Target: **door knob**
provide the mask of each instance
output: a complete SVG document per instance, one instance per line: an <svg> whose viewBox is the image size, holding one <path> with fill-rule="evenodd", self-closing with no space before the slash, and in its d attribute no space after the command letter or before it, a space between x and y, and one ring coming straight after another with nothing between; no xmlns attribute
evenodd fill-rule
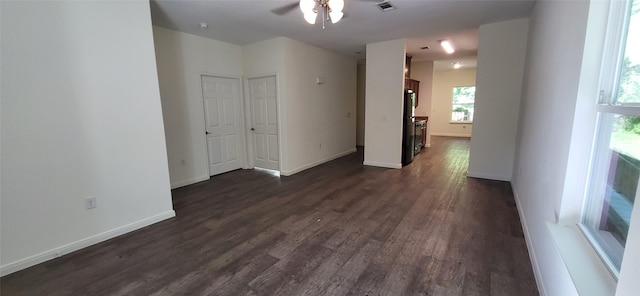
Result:
<svg viewBox="0 0 640 296"><path fill-rule="evenodd" d="M206 131L206 135L212 134L210 132Z"/></svg>
<svg viewBox="0 0 640 296"><path fill-rule="evenodd" d="M252 127L250 130L253 131L255 131L255 128Z"/></svg>

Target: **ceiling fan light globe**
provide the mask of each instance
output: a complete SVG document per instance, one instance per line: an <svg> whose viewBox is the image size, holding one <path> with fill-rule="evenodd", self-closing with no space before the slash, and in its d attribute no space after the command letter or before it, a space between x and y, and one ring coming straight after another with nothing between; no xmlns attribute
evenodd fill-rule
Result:
<svg viewBox="0 0 640 296"><path fill-rule="evenodd" d="M315 8L315 4L316 4L314 0L300 0L299 5L300 8L303 13L303 14L312 13L314 8Z"/></svg>
<svg viewBox="0 0 640 296"><path fill-rule="evenodd" d="M315 24L317 16L317 13L315 12L306 12L308 13L304 13L304 19L310 24Z"/></svg>
<svg viewBox="0 0 640 296"><path fill-rule="evenodd" d="M338 22L342 19L343 15L344 15L343 12L339 11L334 11L330 12L330 17L333 24L334 22L334 24Z"/></svg>
<svg viewBox="0 0 640 296"><path fill-rule="evenodd" d="M344 5L344 0L330 0L329 3L329 7L330 7L332 11L341 12L343 11Z"/></svg>

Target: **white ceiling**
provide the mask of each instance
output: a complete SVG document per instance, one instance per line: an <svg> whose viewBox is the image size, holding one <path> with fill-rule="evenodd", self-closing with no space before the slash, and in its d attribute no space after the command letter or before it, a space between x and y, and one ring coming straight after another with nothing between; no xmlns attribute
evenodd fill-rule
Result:
<svg viewBox="0 0 640 296"><path fill-rule="evenodd" d="M460 63L461 67L458 69L469 69L477 67L477 56L471 56L467 57L442 60L438 60L434 62L434 71L440 71L455 70L453 63Z"/></svg>
<svg viewBox="0 0 640 296"><path fill-rule="evenodd" d="M384 13L375 5L379 0L345 0L345 18L336 24L329 23L323 31L320 19L314 26L305 22L299 9L294 9L284 15L276 15L272 10L296 3L296 0L212 0L204 1L182 0L151 0L153 25L239 45L244 45L276 37L283 36L356 58L365 58L365 44L382 41L403 38L407 38L407 52L414 56L414 60L435 60L475 55L477 51L477 29L479 25L529 16L534 0L389 0L397 9ZM450 56L443 52L438 43L439 39L450 39L457 52ZM199 27L202 22L209 23L209 28L204 30ZM420 50L421 46L429 46L430 50Z"/></svg>

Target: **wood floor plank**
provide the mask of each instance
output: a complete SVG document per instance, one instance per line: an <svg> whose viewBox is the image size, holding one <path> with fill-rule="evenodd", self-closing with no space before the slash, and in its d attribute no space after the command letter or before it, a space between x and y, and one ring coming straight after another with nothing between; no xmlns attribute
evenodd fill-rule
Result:
<svg viewBox="0 0 640 296"><path fill-rule="evenodd" d="M355 283L360 275L364 270L372 257L381 247L382 243L376 240L369 240L364 246L359 249L357 253L348 260L328 281L330 283L326 290L317 294L319 295L334 296L341 295L345 295Z"/></svg>
<svg viewBox="0 0 640 296"><path fill-rule="evenodd" d="M319 231L314 235L310 237L290 254L253 279L248 285L259 295L278 295L274 292L283 287L292 283L297 283L305 278L333 252L333 251L322 246L323 242L338 230L330 227Z"/></svg>
<svg viewBox="0 0 640 296"><path fill-rule="evenodd" d="M346 262L350 260L365 244L369 243L371 235L374 231L376 227L364 227L364 224L371 226L376 226L376 221L367 221L371 223L363 223L356 228L350 231L344 230L340 231L332 236L332 239L338 237L339 239L329 240L322 245L325 246L330 245L330 249L334 250L333 255L328 258L303 282L297 287L293 287L284 291L282 295L317 295L325 290L332 283L328 279L336 276L341 277L343 273L340 272ZM373 242L374 245L380 242ZM373 253L368 255L372 257Z"/></svg>
<svg viewBox="0 0 640 296"><path fill-rule="evenodd" d="M469 139L433 137L431 146L418 155L411 164L398 170L363 166L363 150L287 177L279 177L257 170L238 170L213 177L209 180L173 190L173 201L176 217L0 278L0 294L12 296L69 295L246 295L254 296L351 295L363 296L384 295L515 295L534 296L538 294L520 221L509 182L467 178Z"/></svg>

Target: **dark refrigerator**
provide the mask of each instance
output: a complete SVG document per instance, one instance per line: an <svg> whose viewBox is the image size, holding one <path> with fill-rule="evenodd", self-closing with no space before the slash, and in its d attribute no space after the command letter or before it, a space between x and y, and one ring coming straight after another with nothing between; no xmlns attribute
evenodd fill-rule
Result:
<svg viewBox="0 0 640 296"><path fill-rule="evenodd" d="M402 139L403 143L402 152L402 166L406 165L412 162L414 155L414 149L415 127L414 119L415 111L415 104L416 94L411 90L407 89L404 93L403 123L403 135Z"/></svg>

